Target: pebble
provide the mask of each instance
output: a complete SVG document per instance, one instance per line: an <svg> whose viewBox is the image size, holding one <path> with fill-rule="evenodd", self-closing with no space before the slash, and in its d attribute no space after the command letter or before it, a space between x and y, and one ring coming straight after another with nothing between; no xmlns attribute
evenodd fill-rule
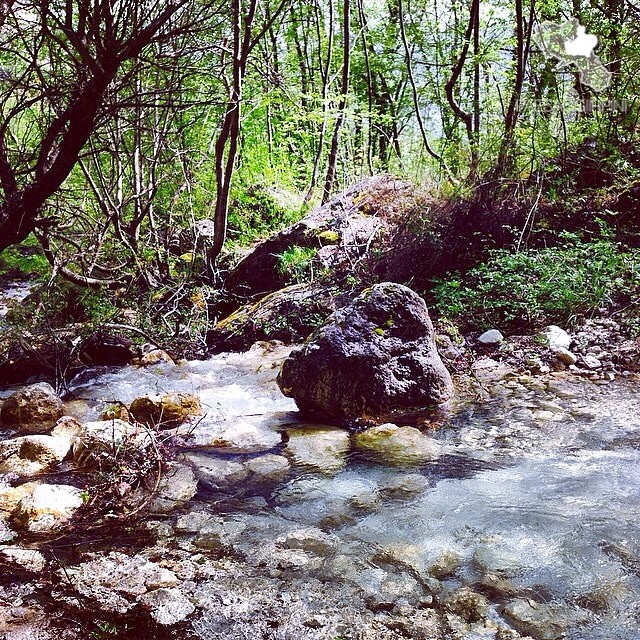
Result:
<svg viewBox="0 0 640 640"><path fill-rule="evenodd" d="M481 344L489 346L497 345L504 341L504 336L498 329L492 329L485 332L479 336L478 340Z"/></svg>

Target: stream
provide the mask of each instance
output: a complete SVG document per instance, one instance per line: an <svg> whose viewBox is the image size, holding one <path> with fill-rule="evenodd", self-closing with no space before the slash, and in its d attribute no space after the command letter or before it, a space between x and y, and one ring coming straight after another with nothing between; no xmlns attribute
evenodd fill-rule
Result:
<svg viewBox="0 0 640 640"><path fill-rule="evenodd" d="M487 608L477 629L470 629L466 637L491 638L491 627L514 626L539 637L555 637L628 640L640 638L640 419L634 382L605 385L557 376L504 381L494 386L489 402L457 406L442 427L428 433L440 446L440 455L428 461L371 455L344 444L344 438L326 439L337 430L299 423L294 402L282 396L275 383L276 368L288 349L263 350L258 346L247 354L223 354L205 362L120 369L72 389L86 406L85 420L114 398L127 403L144 392L183 391L198 394L208 414L189 434L195 449L204 444L211 429L224 432L240 422L255 427L245 452L243 446L201 449L214 460L244 462L269 454L283 454L294 463L279 482L227 484L226 490L200 490L189 508L229 523L226 544L258 566L275 541L302 529L308 538L284 546L312 554L282 563L292 576L354 587L371 607L428 606L433 595L445 603L450 593L454 612L460 587L486 594ZM519 612L517 606L529 601L543 605L544 620L539 621L531 611ZM504 614L511 601L517 610ZM474 612L462 616L473 622Z"/></svg>
<svg viewBox="0 0 640 640"><path fill-rule="evenodd" d="M484 402L459 402L439 428L424 431L438 453L425 460L407 450L373 451L355 447L353 433L301 421L293 401L281 395L274 380L288 347L258 345L246 354L223 354L204 361L125 368L74 381L66 410L85 420L95 419L114 400L127 403L145 393L186 392L198 395L208 415L195 421L182 437L177 460L205 469L196 496L172 512L150 515L145 525L155 541L137 552L172 569L180 580L178 600L190 614L179 637L210 638L463 638L467 640L498 640L528 636L543 640L639 640L640 634L640 419L634 379L601 384L562 374L508 379L493 384ZM99 600L95 585L84 588Z"/></svg>

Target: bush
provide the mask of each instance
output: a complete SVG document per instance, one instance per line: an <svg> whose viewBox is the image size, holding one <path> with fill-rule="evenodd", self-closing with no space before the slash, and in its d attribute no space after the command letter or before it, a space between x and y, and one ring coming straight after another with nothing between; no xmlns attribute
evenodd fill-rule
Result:
<svg viewBox="0 0 640 640"><path fill-rule="evenodd" d="M239 191L232 200L229 206L229 214L228 233L230 239L239 244L247 244L293 223L300 217L299 211L281 205L273 194L261 185L255 185Z"/></svg>
<svg viewBox="0 0 640 640"><path fill-rule="evenodd" d="M316 254L316 249L297 246L293 246L277 256L277 269L280 274L287 276L287 280L288 284L298 283L313 280L313 260Z"/></svg>
<svg viewBox="0 0 640 640"><path fill-rule="evenodd" d="M433 291L439 312L465 325L484 329L495 326L512 331L531 329L551 322L563 325L573 325L578 318L611 308L617 304L628 303L640 292L640 250L635 249L622 252L618 244L606 237L589 243L581 241L577 235L564 233L561 246L517 252L503 249L491 251L486 262L470 270L463 279L459 274L437 281Z"/></svg>
<svg viewBox="0 0 640 640"><path fill-rule="evenodd" d="M23 243L9 247L0 254L0 275L6 274L9 278L28 279L42 281L50 272L50 266L42 252L36 239L31 234Z"/></svg>

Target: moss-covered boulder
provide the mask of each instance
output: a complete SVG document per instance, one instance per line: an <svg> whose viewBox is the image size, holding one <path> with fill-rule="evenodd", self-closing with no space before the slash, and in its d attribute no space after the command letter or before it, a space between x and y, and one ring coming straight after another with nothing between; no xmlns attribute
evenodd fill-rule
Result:
<svg viewBox="0 0 640 640"><path fill-rule="evenodd" d="M278 340L288 343L301 342L336 309L349 301L351 297L319 283L293 285L267 295L256 303L245 305L215 325L207 334L206 339L210 352L215 353L226 351L244 351L257 341Z"/></svg>
<svg viewBox="0 0 640 640"><path fill-rule="evenodd" d="M316 250L314 260L319 268L329 269L333 272L346 271L381 239L390 219L413 192L413 187L409 183L387 175L378 175L360 181L324 205L312 211L298 222L271 236L254 247L240 260L230 273L225 283L227 291L234 296L255 299L271 292L281 289L291 283L291 274L281 267L279 260L283 253L296 247Z"/></svg>

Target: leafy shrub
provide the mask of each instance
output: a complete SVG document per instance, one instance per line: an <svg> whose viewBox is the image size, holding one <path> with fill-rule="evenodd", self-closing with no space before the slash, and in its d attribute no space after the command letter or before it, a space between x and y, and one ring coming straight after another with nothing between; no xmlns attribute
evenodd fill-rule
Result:
<svg viewBox="0 0 640 640"><path fill-rule="evenodd" d="M29 236L23 243L9 247L0 254L0 274L6 273L12 277L23 278L29 278L41 280L50 273L50 267L37 242L33 236Z"/></svg>
<svg viewBox="0 0 640 640"><path fill-rule="evenodd" d="M288 283L299 283L313 278L313 259L316 253L316 249L294 246L278 254L277 265L277 269L279 273L288 276Z"/></svg>
<svg viewBox="0 0 640 640"><path fill-rule="evenodd" d="M260 185L255 185L238 192L232 200L229 207L229 219L228 232L230 239L240 244L247 244L258 238L265 236L296 221L299 216L299 212L282 206L273 194Z"/></svg>
<svg viewBox="0 0 640 640"><path fill-rule="evenodd" d="M623 253L617 243L606 237L589 243L581 241L576 235L564 233L561 246L515 252L503 249L491 251L486 262L470 270L463 279L459 274L437 281L433 291L439 312L464 324L484 328L495 326L514 331L531 328L552 322L567 325L575 323L576 319L630 300L640 292L640 250L630 250Z"/></svg>

